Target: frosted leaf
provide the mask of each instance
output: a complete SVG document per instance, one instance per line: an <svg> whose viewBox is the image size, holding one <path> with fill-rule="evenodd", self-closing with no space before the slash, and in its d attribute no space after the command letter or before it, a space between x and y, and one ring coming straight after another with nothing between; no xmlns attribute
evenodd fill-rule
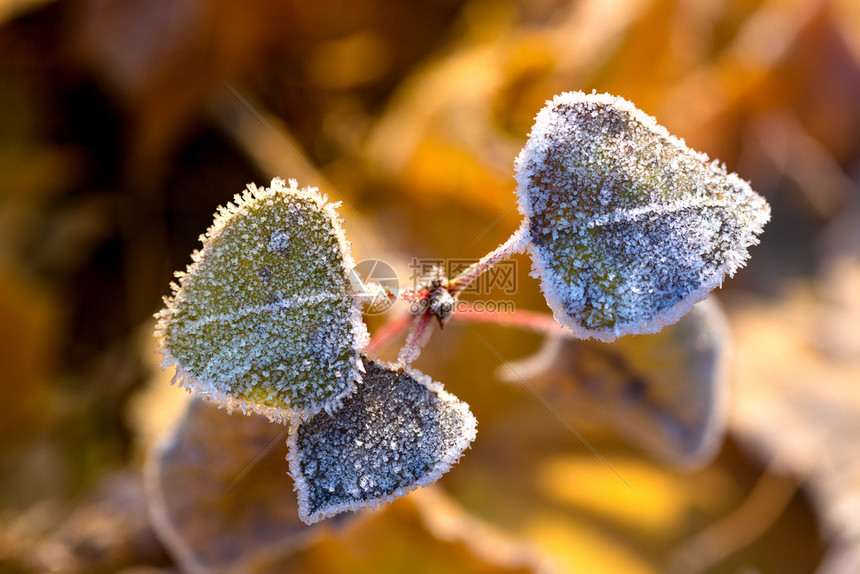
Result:
<svg viewBox="0 0 860 574"><path fill-rule="evenodd" d="M298 495L300 517L309 524L345 511L375 506L395 499L418 487L432 484L454 464L476 436L476 422L467 405L443 390L442 386L417 371L400 369L366 360L367 371L356 393L344 400L342 407L333 415L322 413L297 425L290 436L290 468Z"/></svg>
<svg viewBox="0 0 860 574"><path fill-rule="evenodd" d="M743 265L770 215L769 205L735 174L688 147L628 101L609 94L561 93L538 114L528 141L516 160L519 206L527 220L534 274L540 277L544 294L558 321L580 336L609 341L629 333L652 333L679 318Z"/></svg>
<svg viewBox="0 0 860 574"><path fill-rule="evenodd" d="M283 421L293 412L312 413L332 408L353 391L363 366L358 352L367 344L368 335L349 281L353 262L334 209L313 189L298 189L294 179L287 184L276 178L269 189L249 185L248 190L225 208L220 208L212 227L201 238L203 249L191 256L194 261L180 279L159 318L157 333L161 340L162 366L177 366L176 380L203 396L245 411L255 411Z"/></svg>
<svg viewBox="0 0 860 574"><path fill-rule="evenodd" d="M551 337L535 356L499 367L498 377L514 384L521 384L521 377L530 382L566 417L603 423L663 462L679 467L694 467L710 462L721 446L727 422L728 382L726 378L729 339L725 316L717 302L710 298L701 302L676 323L651 336L624 338L609 345L603 342L578 340L571 337Z"/></svg>

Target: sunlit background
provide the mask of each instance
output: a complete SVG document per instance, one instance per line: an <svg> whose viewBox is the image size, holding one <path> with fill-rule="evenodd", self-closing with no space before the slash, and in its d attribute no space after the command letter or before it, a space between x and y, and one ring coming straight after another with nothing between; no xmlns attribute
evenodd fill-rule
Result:
<svg viewBox="0 0 860 574"><path fill-rule="evenodd" d="M231 568L238 572L389 572L850 573L860 571L860 4L853 0L560 0L278 1L174 0L86 1L2 0L0 12L0 572L162 573ZM521 220L514 201L513 163L543 102L568 89L622 94L694 148L726 163L769 200L774 214L748 264L716 294L728 319L726 441L713 460L697 469L680 469L635 447L636 428L604 424L570 408L569 420L600 457L518 382L503 382L499 358L513 362L539 350L541 337L517 329L453 323L435 334L416 365L469 403L479 422L478 439L456 467L436 485L372 513L307 528L298 524L280 427L214 412L211 425L189 430L202 458L186 467L152 470L152 447L176 426L187 397L159 367L151 330L175 270L184 269L217 208L250 183L267 184L273 176L297 179L338 201L356 261L381 258L407 283L412 258L477 259L510 236ZM518 309L548 311L526 256L517 256L516 292L484 295L513 301ZM201 520L185 529L150 516L154 498ZM659 373L649 350L638 368ZM397 356L394 342L376 351L388 361ZM253 503L278 515L242 514ZM366 318L376 332L392 314ZM255 439L237 442L234 422Z"/></svg>

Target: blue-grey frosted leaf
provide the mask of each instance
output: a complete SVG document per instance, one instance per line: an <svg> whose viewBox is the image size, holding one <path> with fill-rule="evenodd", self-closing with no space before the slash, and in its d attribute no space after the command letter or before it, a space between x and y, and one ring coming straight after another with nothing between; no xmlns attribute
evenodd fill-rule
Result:
<svg viewBox="0 0 860 574"><path fill-rule="evenodd" d="M739 177L692 149L627 101L609 94L561 93L539 113L527 143L516 160L519 206L527 220L535 275L540 277L544 294L558 321L570 328L576 335L609 341L629 333L652 333L679 318L743 264L770 214L768 204Z"/></svg>
<svg viewBox="0 0 860 574"><path fill-rule="evenodd" d="M294 427L290 439L290 468L298 494L300 517L309 524L345 511L375 506L395 499L418 487L430 485L449 470L476 436L476 422L467 405L443 390L442 386L419 372L366 361L366 371L356 393L346 399L336 414L320 413Z"/></svg>
<svg viewBox="0 0 860 574"><path fill-rule="evenodd" d="M349 278L353 263L334 208L313 189L298 190L295 180L288 185L276 178L269 189L250 185L247 191L218 212L213 226L201 238L203 250L194 253L186 274L178 273L179 283L159 316L157 332L161 341L164 367L176 365L179 383L230 408L255 411L283 421L293 412L311 413L331 408L353 391L362 367L359 351L367 344L368 336Z"/></svg>

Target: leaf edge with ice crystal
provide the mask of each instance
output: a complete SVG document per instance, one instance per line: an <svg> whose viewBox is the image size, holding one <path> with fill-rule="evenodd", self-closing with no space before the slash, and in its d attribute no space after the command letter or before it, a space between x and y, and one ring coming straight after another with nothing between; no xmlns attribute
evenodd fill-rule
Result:
<svg viewBox="0 0 860 574"><path fill-rule="evenodd" d="M309 486L302 471L298 453L298 429L301 424L312 422L312 418L301 420L293 420L287 441L288 451L289 474L295 483L293 488L296 493L300 519L307 524L311 525L344 512L375 509L380 506L394 501L419 488L430 486L452 469L475 439L477 435L477 421L468 404L444 389L444 386L427 375L407 365L377 361L365 356L365 360L394 375L404 373L416 383L433 394L446 405L462 415L463 431L454 445L434 465L432 469L415 482L397 488L388 494L370 499L338 503L310 513Z"/></svg>
<svg viewBox="0 0 860 574"><path fill-rule="evenodd" d="M748 248L759 243L758 237L770 218L770 206L742 178L711 161L706 154L690 149L683 140L673 135L653 117L640 110L631 102L619 96L593 91L589 94L578 91L558 94L538 112L527 142L515 160L515 179L517 183L517 206L524 219L524 225L530 230L534 210L529 194L535 166L545 158L551 145L556 143L552 137L554 112L559 106L583 103L610 106L628 115L633 122L637 122L656 139L661 139L685 155L701 162L703 166L718 170L728 183L740 189L756 203L752 217L744 221L742 237L725 262L716 268L713 274L680 300L645 319L594 329L585 326L566 312L563 296L568 285L548 263L549 257L532 241L527 242L532 265L531 276L540 279L542 292L557 322L571 330L577 338L592 338L605 342L611 342L621 336L632 334L650 334L658 332L664 327L676 322L722 283L726 276L730 277L749 260Z"/></svg>
<svg viewBox="0 0 860 574"><path fill-rule="evenodd" d="M336 411L345 399L354 393L364 371L360 352L369 342L369 334L362 317L362 306L359 298L354 298L349 312L349 321L353 334L352 348L355 354L355 361L352 369L341 378L347 383L344 390L312 406L304 408L276 407L262 404L232 396L206 380L185 369L181 361L174 356L166 344L167 332L173 316L182 300L184 286L189 277L194 277L207 245L223 230L230 220L252 202L264 199L279 192L298 194L313 201L317 208L327 216L340 250L342 267L346 280L350 279L355 263L336 209L341 202L328 203L326 196L320 194L317 187L299 188L296 179L289 179L287 183L281 178L275 177L268 188L249 183L243 193L234 195L233 201L217 208L211 226L199 238L203 246L191 253L192 262L184 270L175 273L177 280L170 283L171 295L163 297L164 307L155 315L156 323L154 332L157 342L156 353L163 355L159 365L165 370L174 366L176 371L170 382L206 400L214 402L229 412L240 411L245 415L255 413L267 417L270 421L285 424L293 420L304 420L324 411L330 413Z"/></svg>

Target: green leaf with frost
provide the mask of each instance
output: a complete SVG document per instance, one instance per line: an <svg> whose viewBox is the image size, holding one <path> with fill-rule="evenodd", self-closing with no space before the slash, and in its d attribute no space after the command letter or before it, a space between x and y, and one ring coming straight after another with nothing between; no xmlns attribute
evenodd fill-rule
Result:
<svg viewBox="0 0 860 574"><path fill-rule="evenodd" d="M579 336L609 341L626 334L652 333L675 321L743 265L770 215L769 205L746 182L703 154L696 152L626 100L610 95L573 92L559 95L539 113L527 143L516 160L519 204L528 226L534 274L541 278L544 294L557 319Z"/></svg>
<svg viewBox="0 0 860 574"><path fill-rule="evenodd" d="M204 397L224 403L229 408L259 412L274 420L284 421L293 413L309 414L334 408L353 391L363 368L359 353L369 339L350 281L353 262L334 207L312 188L299 190L295 181L286 182L276 178L268 189L249 185L246 192L217 212L213 226L201 238L203 249L194 253L186 273L176 273L179 281L158 317L157 334L161 340L162 366L177 366L176 380Z"/></svg>
<svg viewBox="0 0 860 574"><path fill-rule="evenodd" d="M300 517L309 524L345 511L351 511L391 501L418 487L431 485L452 467L476 436L476 422L467 405L442 389L442 385L417 371L395 367L366 360L366 371L356 393L346 399L336 414L321 413L297 425L291 432L289 462L298 495Z"/></svg>

